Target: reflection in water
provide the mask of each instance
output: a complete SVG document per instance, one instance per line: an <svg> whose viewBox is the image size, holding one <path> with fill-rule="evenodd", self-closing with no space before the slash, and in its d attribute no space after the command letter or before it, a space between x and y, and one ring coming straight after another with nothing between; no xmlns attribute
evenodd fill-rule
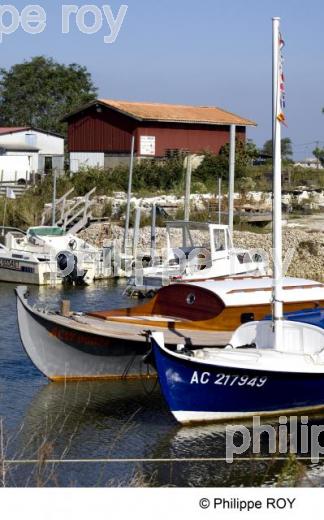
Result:
<svg viewBox="0 0 324 520"><path fill-rule="evenodd" d="M37 393L27 410L20 432L10 447L11 456L16 459L38 459L39 463L28 467L12 466L10 474L13 483L24 479L31 485L69 485L98 486L109 485L192 486L243 486L302 485L321 485L321 464L313 464L307 459L300 461L293 455L282 457L279 453L269 454L269 436L265 433L261 435L261 453L254 455L249 448L240 459L230 464L226 461L226 443L228 431L235 432L237 426L213 425L189 427L179 427L165 408L158 387L148 394L142 382L125 382L89 382L61 384L52 383L45 386ZM120 463L90 462L62 464L58 462L42 465L44 459L67 460L92 459L141 459ZM238 447L241 443L240 432L236 432L233 438ZM324 417L314 417L311 424L321 424ZM274 420L270 423L278 435L279 423ZM252 438L252 424L246 422L245 426Z"/></svg>
<svg viewBox="0 0 324 520"><path fill-rule="evenodd" d="M20 433L13 441L10 447L10 456L15 459L40 459L44 457L48 459L127 459L150 458L156 443L176 427L173 420L164 406L158 387L152 390L152 380L146 382L142 381L97 382L63 383L51 383L43 387L32 400L23 419ZM128 464L72 464L70 468L57 463L45 470L43 478L48 480L48 472L62 485L69 485L73 476L75 485L105 485L109 483L118 485L132 478L138 466L132 462ZM24 477L33 481L37 475L38 467L24 468ZM15 476L19 469L21 479L21 468L16 467L11 472ZM143 473L143 485L146 478Z"/></svg>
<svg viewBox="0 0 324 520"><path fill-rule="evenodd" d="M324 485L324 471L322 462L312 463L307 459L299 462L293 454L278 461L275 454L269 454L267 433L261 436L261 458L249 451L231 464L226 463L226 425L179 427L165 406L158 385L152 389L152 381L146 382L147 388L139 381L59 383L50 383L35 369L26 356L21 345L16 323L14 286L0 283L0 413L4 421L7 444L6 459L37 460L34 464L6 465L6 485L11 486L182 486L225 486ZM48 288L32 288L32 296L56 304L63 296L70 299L74 309L96 309L133 304L122 293L124 288L114 284L105 284L82 289L76 288L55 290ZM324 416L313 416L310 425L324 425ZM62 459L72 461L90 459L98 462L46 463ZM97 459L133 459L128 462L103 463ZM234 442L240 446L240 433L235 433ZM278 430L278 420L266 421ZM252 435L251 424L246 424L248 431Z"/></svg>

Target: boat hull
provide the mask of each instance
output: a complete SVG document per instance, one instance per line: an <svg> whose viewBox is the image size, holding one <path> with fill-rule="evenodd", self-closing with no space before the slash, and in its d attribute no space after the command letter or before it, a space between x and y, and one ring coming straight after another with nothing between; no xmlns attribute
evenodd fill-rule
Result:
<svg viewBox="0 0 324 520"><path fill-rule="evenodd" d="M119 379L147 377L147 366L143 361L143 357L147 352L150 346L144 341L128 341L124 339L111 338L97 334L83 332L52 322L47 316L30 308L24 298L24 288L18 288L17 293L17 309L20 334L22 342L27 354L35 366L47 377L53 381L74 380ZM154 371L150 369L151 376Z"/></svg>
<svg viewBox="0 0 324 520"><path fill-rule="evenodd" d="M26 272L10 269L4 268L0 268L0 281L10 283L22 284L39 285L43 285L40 275L35 268L36 272L30 273L32 272Z"/></svg>
<svg viewBox="0 0 324 520"><path fill-rule="evenodd" d="M152 338L153 350L161 388L165 399L175 418L182 424L239 419L259 415L276 415L284 413L298 413L309 410L324 408L324 373L292 373L241 368L236 368L220 365L197 362L186 357L177 356L163 348Z"/></svg>
<svg viewBox="0 0 324 520"><path fill-rule="evenodd" d="M43 286L44 285L54 285L62 283L62 279L56 273L52 272L48 263L38 263L30 261L25 261L4 257L0 257L0 281L5 282L18 284L35 285Z"/></svg>

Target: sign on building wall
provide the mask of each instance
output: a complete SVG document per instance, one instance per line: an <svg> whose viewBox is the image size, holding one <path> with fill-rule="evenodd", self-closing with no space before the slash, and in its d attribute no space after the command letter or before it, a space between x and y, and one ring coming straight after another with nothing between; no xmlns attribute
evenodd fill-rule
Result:
<svg viewBox="0 0 324 520"><path fill-rule="evenodd" d="M155 156L156 144L156 140L155 136L141 136L140 139L140 155L144 155Z"/></svg>

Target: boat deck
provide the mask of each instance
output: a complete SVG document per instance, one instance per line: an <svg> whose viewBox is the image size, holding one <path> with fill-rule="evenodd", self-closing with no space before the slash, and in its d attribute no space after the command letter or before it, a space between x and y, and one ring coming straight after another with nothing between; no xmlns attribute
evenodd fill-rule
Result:
<svg viewBox="0 0 324 520"><path fill-rule="evenodd" d="M168 327L162 327L154 324L154 320L148 320L147 327L133 323L129 320L122 322L111 320L104 320L86 315L79 316L74 314L69 318L58 315L53 316L55 322L84 332L97 334L118 339L128 339L134 341L147 341L145 332L149 330L164 332L166 344L173 345L188 343L193 346L204 346L208 347L219 346L225 346L229 341L232 335L232 332L226 332L180 329L182 328L173 329L173 322L170 321Z"/></svg>

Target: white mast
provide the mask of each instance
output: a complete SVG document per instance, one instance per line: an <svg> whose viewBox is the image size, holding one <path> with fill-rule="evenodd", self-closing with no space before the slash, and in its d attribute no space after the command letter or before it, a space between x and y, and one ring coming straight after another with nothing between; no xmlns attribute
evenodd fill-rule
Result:
<svg viewBox="0 0 324 520"><path fill-rule="evenodd" d="M281 124L278 117L281 112L280 80L281 81L279 72L280 60L280 18L276 17L272 19L273 25L273 309L274 331L274 348L278 349L282 348L283 342L283 297L282 284L282 216L281 193Z"/></svg>
<svg viewBox="0 0 324 520"><path fill-rule="evenodd" d="M231 236L233 236L234 208L234 201L235 179L235 155L236 141L235 143L236 135L236 125L232 124L230 126L230 146L229 169L229 178L228 201L228 222Z"/></svg>

